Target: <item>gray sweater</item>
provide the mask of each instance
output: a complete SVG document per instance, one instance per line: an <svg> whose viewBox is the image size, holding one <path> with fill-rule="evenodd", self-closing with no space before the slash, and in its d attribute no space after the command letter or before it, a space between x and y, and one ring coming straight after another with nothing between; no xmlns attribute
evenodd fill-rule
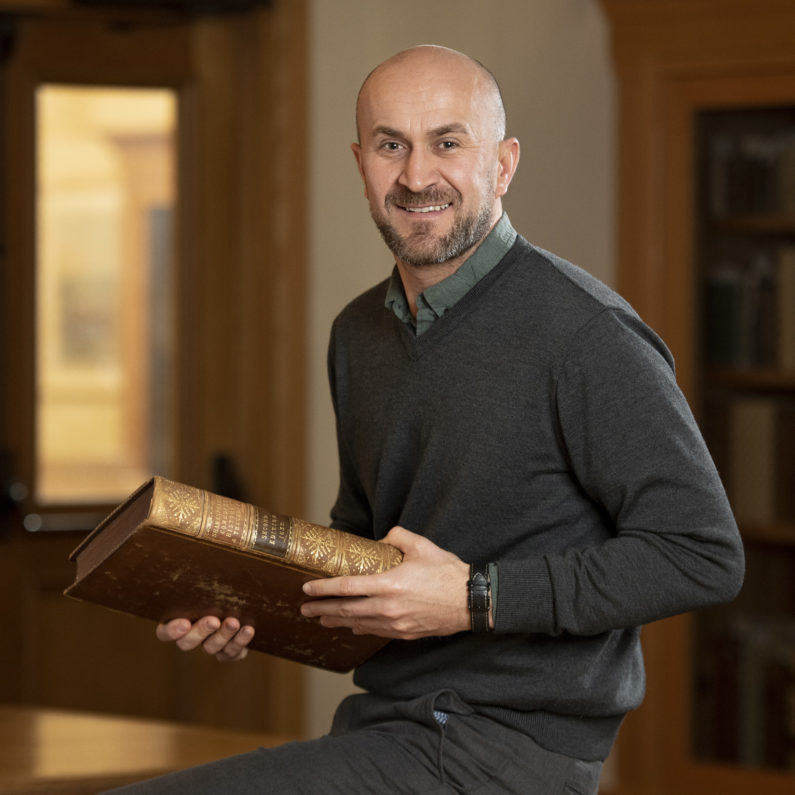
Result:
<svg viewBox="0 0 795 795"><path fill-rule="evenodd" d="M419 338L384 307L385 282L351 302L334 322L329 351L330 384L337 418L341 482L332 517L333 526L380 539L396 524L423 535L467 561L497 562L499 569L495 632L393 642L356 671L355 683L371 692L402 699L452 688L474 710L523 731L550 750L590 760L606 757L624 714L642 701L645 680L638 633L642 623L732 599L743 578L743 548L722 486L689 408L675 382L672 358L664 345L621 297L576 267L519 239L499 264Z"/></svg>

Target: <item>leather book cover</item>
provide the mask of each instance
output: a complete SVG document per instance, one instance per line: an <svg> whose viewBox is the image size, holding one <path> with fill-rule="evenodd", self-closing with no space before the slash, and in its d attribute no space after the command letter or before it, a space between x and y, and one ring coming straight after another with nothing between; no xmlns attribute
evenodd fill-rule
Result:
<svg viewBox="0 0 795 795"><path fill-rule="evenodd" d="M254 506L156 476L148 481L113 511L69 556L77 565L75 582L66 589L65 595L156 621L184 617L194 620L206 615L232 616L256 628L249 648L339 673L351 670L384 646L389 640L375 636L355 635L347 629L328 629L300 614L300 604L307 599L302 590L303 582L325 576L377 573L400 563L403 554L390 545L289 517L272 514Z"/></svg>

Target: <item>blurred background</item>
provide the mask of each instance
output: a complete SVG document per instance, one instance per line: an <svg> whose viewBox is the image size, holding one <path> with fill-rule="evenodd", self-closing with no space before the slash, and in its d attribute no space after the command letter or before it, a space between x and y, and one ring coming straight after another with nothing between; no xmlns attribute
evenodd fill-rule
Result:
<svg viewBox="0 0 795 795"><path fill-rule="evenodd" d="M351 679L259 655L231 668L157 644L150 624L61 597L74 572L67 554L105 514L154 472L324 524L337 487L334 427L326 380L326 345L332 318L350 299L391 272L392 261L371 221L352 153L355 98L364 76L379 62L405 47L431 42L462 50L488 65L502 86L509 131L522 145L521 163L504 205L518 231L620 290L673 348L681 381L723 474L749 544L749 583L735 608L657 624L644 632L649 672L648 703L629 720L603 778L605 793L651 793L791 791L795 766L795 465L795 11L786 0L673 0L437 0L227 0L0 0L0 98L2 162L0 252L0 574L7 631L1 636L0 702L143 717L309 738L326 732L334 707L353 687Z"/></svg>

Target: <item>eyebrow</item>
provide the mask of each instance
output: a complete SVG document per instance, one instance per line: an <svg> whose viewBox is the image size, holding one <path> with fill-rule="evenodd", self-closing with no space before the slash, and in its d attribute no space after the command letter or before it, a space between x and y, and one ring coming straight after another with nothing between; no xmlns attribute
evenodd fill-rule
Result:
<svg viewBox="0 0 795 795"><path fill-rule="evenodd" d="M403 138L403 134L399 131L390 127L386 126L379 126L374 128L372 132L373 136L382 135L386 137Z"/></svg>
<svg viewBox="0 0 795 795"><path fill-rule="evenodd" d="M470 128L466 125L462 123L452 123L433 130L433 135L439 137L453 133L469 135L471 132Z"/></svg>
<svg viewBox="0 0 795 795"><path fill-rule="evenodd" d="M441 137L453 133L469 135L470 133L468 126L462 123L449 123L441 126L432 130L430 134L431 137ZM380 125L374 128L372 132L373 136L377 136L381 135L387 137L405 139L405 134L398 130L385 125Z"/></svg>

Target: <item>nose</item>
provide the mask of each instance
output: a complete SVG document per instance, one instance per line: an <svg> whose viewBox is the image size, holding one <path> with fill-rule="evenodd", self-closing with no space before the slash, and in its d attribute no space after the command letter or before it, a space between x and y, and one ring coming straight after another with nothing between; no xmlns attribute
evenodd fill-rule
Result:
<svg viewBox="0 0 795 795"><path fill-rule="evenodd" d="M420 146L411 150L403 161L403 168L399 177L398 182L405 187L414 192L419 192L436 183L438 175L433 155Z"/></svg>

